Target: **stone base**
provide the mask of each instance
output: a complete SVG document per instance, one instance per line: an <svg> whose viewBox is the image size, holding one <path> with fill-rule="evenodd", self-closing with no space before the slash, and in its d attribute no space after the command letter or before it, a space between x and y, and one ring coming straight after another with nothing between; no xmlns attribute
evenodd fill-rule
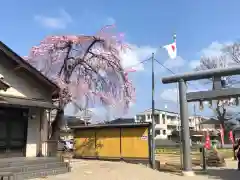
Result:
<svg viewBox="0 0 240 180"><path fill-rule="evenodd" d="M225 164L225 160L222 154L217 151L218 150L212 149L208 151L207 154L206 162L207 166L212 167L223 167L227 164Z"/></svg>
<svg viewBox="0 0 240 180"><path fill-rule="evenodd" d="M195 176L195 173L192 171L182 171L182 175L185 176Z"/></svg>
<svg viewBox="0 0 240 180"><path fill-rule="evenodd" d="M195 176L195 173L192 171L182 171L182 175L185 176Z"/></svg>

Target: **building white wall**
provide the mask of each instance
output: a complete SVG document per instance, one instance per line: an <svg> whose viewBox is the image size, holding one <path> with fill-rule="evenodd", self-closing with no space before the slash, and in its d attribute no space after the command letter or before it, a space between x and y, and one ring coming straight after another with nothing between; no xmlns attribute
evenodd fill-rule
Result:
<svg viewBox="0 0 240 180"><path fill-rule="evenodd" d="M180 117L178 113L170 112L162 110L155 110L155 114L159 115L158 116L158 118L155 118L156 126L155 125L156 133L155 131L156 137L156 139L167 139L169 134L170 135L171 135L173 130L180 130L181 124ZM196 130L196 131L200 130L200 128L199 124L202 120L202 117L198 116L195 117L191 116L193 117L189 117L189 126L192 130ZM150 108L149 110L147 110L142 113L136 115L135 120L137 122L139 122L140 115L144 122L152 122L152 112Z"/></svg>
<svg viewBox="0 0 240 180"><path fill-rule="evenodd" d="M51 110L42 110L42 118L41 122L42 124L41 133L42 149L42 154L45 156L47 156L49 151L49 147L47 142L48 138L48 133L49 127L48 129L50 118L51 118L50 111Z"/></svg>
<svg viewBox="0 0 240 180"><path fill-rule="evenodd" d="M8 83L11 87L6 91L0 90L0 95L7 96L17 97L29 99L41 99L52 103L52 94L51 90L43 87L41 83L32 77L30 72L27 71L20 67L16 68L16 64L15 64L4 55L0 51L0 76L4 78L4 81ZM48 118L46 113L43 109L37 108L30 108L28 122L27 134L26 155L28 157L34 157L37 155L40 144L38 144L40 138L40 134L42 134L41 138L43 141L47 141L48 122ZM46 152L46 146L42 144L43 154ZM40 122L42 122L41 128L40 126Z"/></svg>
<svg viewBox="0 0 240 180"><path fill-rule="evenodd" d="M16 69L14 69L14 67L8 59L0 53L0 74L4 77L4 81L8 83L11 87L6 91L0 90L0 94L3 95L13 96L25 98L34 98L38 99L51 100L51 93L47 90L43 88L41 84L32 78L30 73L28 73L24 72L22 68Z"/></svg>
<svg viewBox="0 0 240 180"><path fill-rule="evenodd" d="M29 112L28 124L27 133L26 153L26 157L36 157L38 153L38 151L40 144L39 145L40 136L41 134L42 149L42 153L43 155L47 155L48 151L48 145L46 141L47 141L48 135L48 120L49 116L48 115L48 111L38 108L31 108ZM40 126L40 122L42 123Z"/></svg>
<svg viewBox="0 0 240 180"><path fill-rule="evenodd" d="M39 146L38 142L40 134L40 109L35 108L31 108L29 112L28 124L27 135L26 153L26 157L36 157L37 153L37 150Z"/></svg>

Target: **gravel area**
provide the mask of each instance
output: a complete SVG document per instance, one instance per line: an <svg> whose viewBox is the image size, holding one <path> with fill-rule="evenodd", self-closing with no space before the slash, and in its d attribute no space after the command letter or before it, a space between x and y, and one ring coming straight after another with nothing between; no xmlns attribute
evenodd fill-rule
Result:
<svg viewBox="0 0 240 180"><path fill-rule="evenodd" d="M78 179L85 180L97 180L101 179L106 180L171 180L174 178L180 180L192 179L199 180L215 179L232 180L239 180L240 171L238 171L230 167L226 168L219 169L209 169L208 174L202 175L197 175L194 177L185 177L168 173L160 172L151 169L145 166L141 165L124 163L125 162L117 162L99 161L91 160L87 161L83 160L73 160L72 165L72 172L66 174L54 176L50 176L45 179L54 180L80 180ZM231 166L235 167L236 162L231 162Z"/></svg>

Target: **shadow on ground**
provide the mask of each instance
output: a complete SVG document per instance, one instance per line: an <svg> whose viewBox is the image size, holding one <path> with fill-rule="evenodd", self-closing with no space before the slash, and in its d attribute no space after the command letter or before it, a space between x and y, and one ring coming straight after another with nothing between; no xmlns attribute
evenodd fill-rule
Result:
<svg viewBox="0 0 240 180"><path fill-rule="evenodd" d="M205 176L208 176L209 179L214 178L214 179L231 180L239 180L240 178L240 171L236 169L226 169L223 168L219 169L209 169L205 172L204 173L202 172L194 172L197 174Z"/></svg>

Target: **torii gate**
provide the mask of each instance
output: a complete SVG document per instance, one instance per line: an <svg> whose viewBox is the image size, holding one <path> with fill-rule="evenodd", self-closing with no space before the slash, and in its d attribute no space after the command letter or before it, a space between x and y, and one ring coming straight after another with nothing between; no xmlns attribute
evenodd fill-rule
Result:
<svg viewBox="0 0 240 180"><path fill-rule="evenodd" d="M162 78L162 83L165 84L174 83L178 83L179 87L179 95L180 113L182 138L183 152L183 173L186 175L193 175L191 158L190 137L188 118L189 118L188 113L188 106L187 102L215 100L229 98L233 98L231 97L238 98L240 95L240 88L223 88L222 86L221 77L236 75L240 75L240 65L235 67L227 68L223 68L207 70L195 72L180 74ZM213 90L205 91L191 92L187 93L187 89L186 82L191 81L204 79L208 79L213 78Z"/></svg>

